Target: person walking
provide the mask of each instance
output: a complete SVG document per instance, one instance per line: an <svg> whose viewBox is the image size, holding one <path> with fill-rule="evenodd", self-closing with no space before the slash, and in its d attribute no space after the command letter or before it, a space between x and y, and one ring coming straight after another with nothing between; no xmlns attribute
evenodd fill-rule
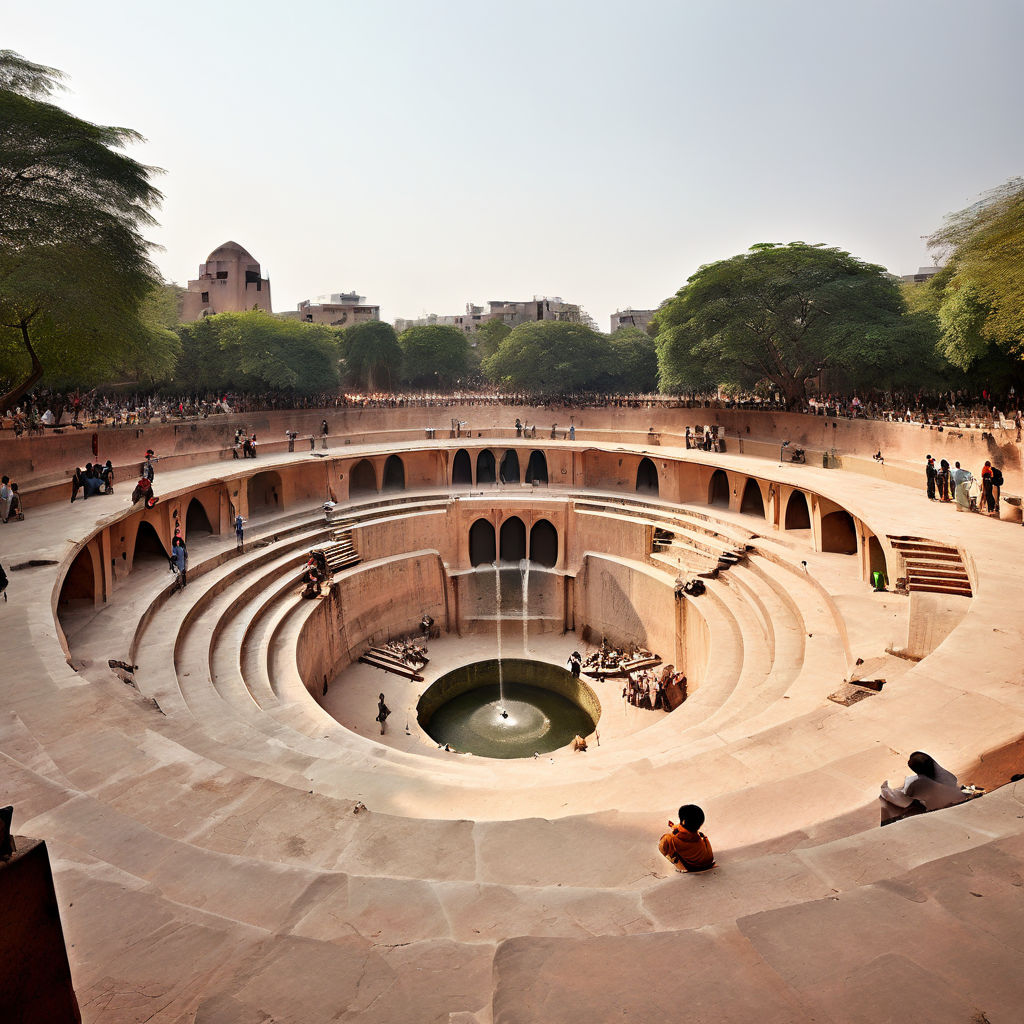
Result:
<svg viewBox="0 0 1024 1024"><path fill-rule="evenodd" d="M236 537L236 550L243 550L244 544L244 525L246 521L240 513L235 516L234 526Z"/></svg>
<svg viewBox="0 0 1024 1024"><path fill-rule="evenodd" d="M378 703L378 712L375 720L380 724L380 734L384 736L385 730L385 723L387 718L391 713L385 702L384 694L380 692Z"/></svg>
<svg viewBox="0 0 1024 1024"><path fill-rule="evenodd" d="M177 532L172 541L171 557L178 576L178 580L177 589L184 589L187 584L187 567L188 557L187 550L184 539Z"/></svg>

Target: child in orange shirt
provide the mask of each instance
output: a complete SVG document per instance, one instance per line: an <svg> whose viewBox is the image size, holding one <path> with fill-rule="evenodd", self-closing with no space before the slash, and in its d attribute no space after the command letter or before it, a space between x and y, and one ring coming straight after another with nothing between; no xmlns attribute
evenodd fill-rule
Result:
<svg viewBox="0 0 1024 1024"><path fill-rule="evenodd" d="M710 843L704 834L699 831L705 820L705 816L702 809L696 805L685 805L679 808L679 825L669 822L671 831L663 835L659 843L659 851L671 862L679 868L691 872L706 871L715 865L714 854Z"/></svg>

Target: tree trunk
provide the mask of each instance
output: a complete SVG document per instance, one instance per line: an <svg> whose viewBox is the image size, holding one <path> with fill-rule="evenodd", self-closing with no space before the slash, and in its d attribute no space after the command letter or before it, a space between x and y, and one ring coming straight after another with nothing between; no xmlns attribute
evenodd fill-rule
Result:
<svg viewBox="0 0 1024 1024"><path fill-rule="evenodd" d="M43 375L44 369L31 344L28 329L30 320L22 320L19 325L25 347L31 359L31 369L26 379L11 390L0 396L0 412L10 409L36 384Z"/></svg>

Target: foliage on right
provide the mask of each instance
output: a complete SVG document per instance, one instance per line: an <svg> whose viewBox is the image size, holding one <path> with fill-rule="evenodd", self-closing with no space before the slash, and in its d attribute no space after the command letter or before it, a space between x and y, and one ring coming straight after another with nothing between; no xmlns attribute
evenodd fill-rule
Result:
<svg viewBox="0 0 1024 1024"><path fill-rule="evenodd" d="M776 389L790 407L804 401L808 382L826 374L835 386L876 387L921 382L935 365L933 320L926 314L908 313L899 285L879 266L866 263L837 248L795 242L787 244L759 243L745 253L701 267L657 312L653 320L661 389L665 393Z"/></svg>
<svg viewBox="0 0 1024 1024"><path fill-rule="evenodd" d="M984 361L1017 364L1024 355L1024 178L1015 178L985 194L978 202L947 217L944 226L929 237L928 244L944 267L928 285L928 293L936 306L941 332L939 345L942 355L955 367L965 371L979 368Z"/></svg>

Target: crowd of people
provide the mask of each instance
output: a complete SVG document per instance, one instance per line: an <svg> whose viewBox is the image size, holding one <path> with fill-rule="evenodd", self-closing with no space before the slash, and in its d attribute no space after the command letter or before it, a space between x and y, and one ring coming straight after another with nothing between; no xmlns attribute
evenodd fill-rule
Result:
<svg viewBox="0 0 1024 1024"><path fill-rule="evenodd" d="M1000 498L1004 479L1000 468L992 465L990 460L985 461L980 473L981 488L979 494L971 494L976 482L974 475L957 461L951 469L947 459L940 459L937 467L935 457L929 454L925 462L926 494L930 500L946 503L954 502L960 512L979 512L985 515L998 517Z"/></svg>

